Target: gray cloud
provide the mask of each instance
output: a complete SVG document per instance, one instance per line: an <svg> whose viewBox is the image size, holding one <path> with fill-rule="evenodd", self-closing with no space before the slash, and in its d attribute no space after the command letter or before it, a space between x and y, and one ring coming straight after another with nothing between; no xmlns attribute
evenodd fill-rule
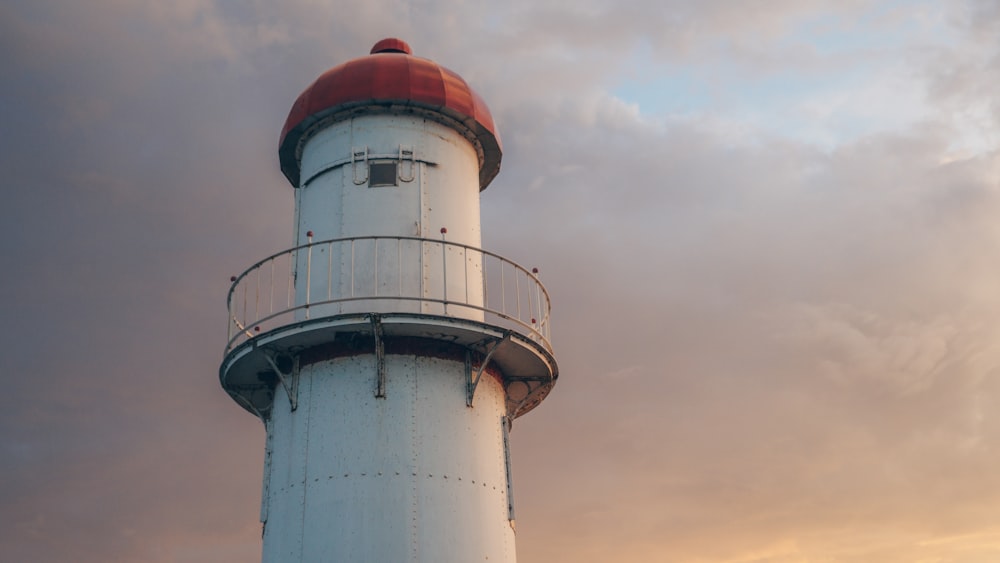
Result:
<svg viewBox="0 0 1000 563"><path fill-rule="evenodd" d="M813 17L847 21L878 3L789 2L739 10L727 3L667 3L655 8L585 4L371 3L337 10L307 2L189 3L135 7L111 2L75 7L42 2L7 9L0 21L2 96L0 163L5 183L0 245L9 272L0 278L0 368L6 392L0 399L1 544L17 561L243 561L257 557L262 428L221 393L215 378L224 338L224 299L228 276L291 240L291 191L276 168L276 136L294 97L327 66L365 53L376 38L399 34L425 55L463 74L490 102L505 138L504 170L483 196L485 246L528 265L538 265L555 302L555 340L563 377L547 403L514 425L520 561L911 561L919 554L945 561L990 561L999 553L996 464L998 375L996 278L998 196L996 128L985 147L958 154L952 149L964 123L951 117L956 104L991 104L997 56L988 2L953 11L955 41L938 50L904 46L934 113L922 122L821 148L709 115L649 116L609 94L626 57L645 41L661 60L691 64L731 54L742 68L796 69L815 59L784 53L774 39Z"/></svg>

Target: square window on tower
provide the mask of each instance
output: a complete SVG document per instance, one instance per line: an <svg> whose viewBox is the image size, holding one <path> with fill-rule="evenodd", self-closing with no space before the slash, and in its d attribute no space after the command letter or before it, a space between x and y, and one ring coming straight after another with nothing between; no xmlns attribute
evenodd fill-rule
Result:
<svg viewBox="0 0 1000 563"><path fill-rule="evenodd" d="M369 163L369 187L398 186L398 161L377 161Z"/></svg>

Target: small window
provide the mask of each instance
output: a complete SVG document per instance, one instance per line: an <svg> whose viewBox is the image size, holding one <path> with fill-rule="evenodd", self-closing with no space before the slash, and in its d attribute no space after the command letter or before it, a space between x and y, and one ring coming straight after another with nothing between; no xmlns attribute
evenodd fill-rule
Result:
<svg viewBox="0 0 1000 563"><path fill-rule="evenodd" d="M384 161L380 162L371 162L369 165L369 187L395 186L398 185L398 177L397 166L399 164L395 161Z"/></svg>

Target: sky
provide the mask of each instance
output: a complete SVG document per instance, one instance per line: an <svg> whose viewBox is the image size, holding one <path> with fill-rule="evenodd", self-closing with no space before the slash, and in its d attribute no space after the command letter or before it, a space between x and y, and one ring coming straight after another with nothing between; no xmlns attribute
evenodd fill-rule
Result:
<svg viewBox="0 0 1000 563"><path fill-rule="evenodd" d="M0 1L0 258L0 544L5 562L238 562L259 560L263 426L226 396L216 379L225 341L227 280L257 260L292 245L293 191L278 171L277 138L293 101L323 70L367 52L379 38L401 36L415 52L460 73L488 101L504 143L503 170L482 196L484 247L539 270L554 303L552 338L562 377L545 404L515 422L512 435L519 563L681 562L704 563L983 563L1000 561L1000 106L1000 4L994 0L773 0L765 1L597 0L233 1Z"/></svg>

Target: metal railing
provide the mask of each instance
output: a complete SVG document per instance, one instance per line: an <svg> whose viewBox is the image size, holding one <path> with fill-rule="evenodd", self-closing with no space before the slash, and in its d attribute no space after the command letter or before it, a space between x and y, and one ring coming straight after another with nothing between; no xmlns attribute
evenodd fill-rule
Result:
<svg viewBox="0 0 1000 563"><path fill-rule="evenodd" d="M246 341L279 327L306 320L348 313L417 313L482 321L513 330L537 342L551 352L549 338L550 300L535 268L529 270L496 254L464 244L416 237L364 236L313 242L276 253L260 261L233 278L227 301L230 320L226 353Z"/></svg>

